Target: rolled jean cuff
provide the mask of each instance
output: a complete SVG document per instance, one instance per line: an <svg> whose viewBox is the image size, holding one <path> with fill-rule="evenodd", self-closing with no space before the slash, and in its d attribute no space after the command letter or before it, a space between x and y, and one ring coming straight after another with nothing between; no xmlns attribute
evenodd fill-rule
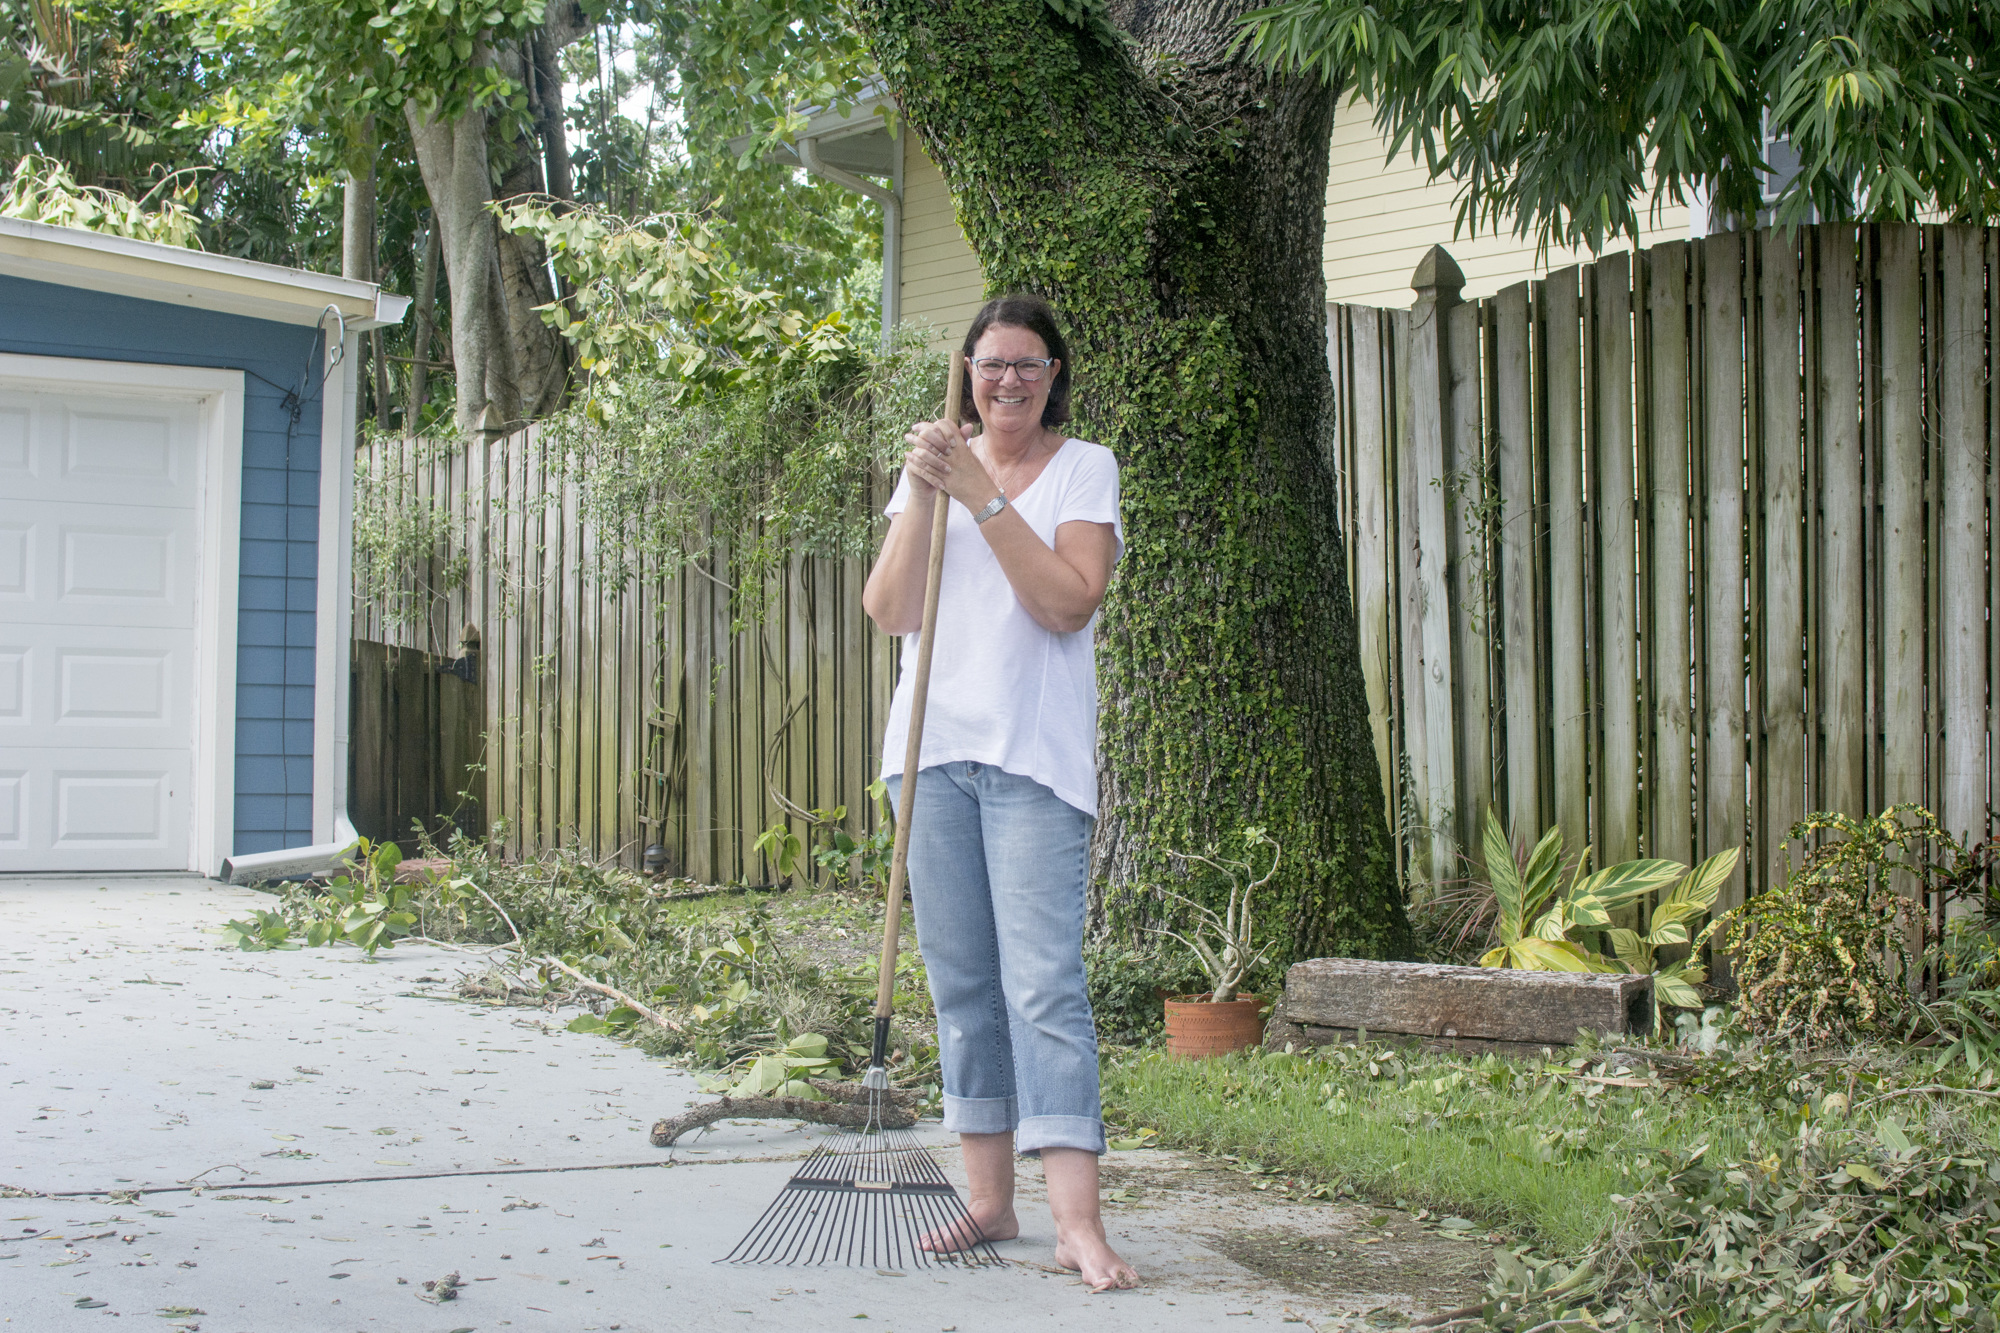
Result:
<svg viewBox="0 0 2000 1333"><path fill-rule="evenodd" d="M943 1098L943 1127L949 1132L986 1134L1011 1132L1016 1128L1017 1118L1016 1098L1012 1097L988 1098L963 1098L945 1094Z"/></svg>
<svg viewBox="0 0 2000 1333"><path fill-rule="evenodd" d="M1043 1115L1025 1118L1015 1127L1015 1151L1022 1155L1038 1155L1043 1148L1077 1148L1102 1156L1106 1151L1106 1139L1102 1121L1093 1117L1062 1115Z"/></svg>

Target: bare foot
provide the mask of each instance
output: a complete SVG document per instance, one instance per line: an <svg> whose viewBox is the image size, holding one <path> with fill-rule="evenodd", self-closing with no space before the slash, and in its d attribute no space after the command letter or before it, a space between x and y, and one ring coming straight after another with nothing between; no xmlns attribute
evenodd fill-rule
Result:
<svg viewBox="0 0 2000 1333"><path fill-rule="evenodd" d="M1112 1290L1133 1288L1140 1282L1136 1271L1112 1250L1101 1230L1086 1232L1079 1229L1078 1233L1063 1236L1059 1239L1054 1256L1056 1264L1065 1269L1078 1272L1094 1294Z"/></svg>
<svg viewBox="0 0 2000 1333"><path fill-rule="evenodd" d="M968 1218L924 1234L917 1242L920 1249L933 1253L954 1253L972 1249L982 1241L1001 1241L1015 1239L1019 1233L1018 1221L1011 1204L999 1206L983 1205L976 1200L968 1211Z"/></svg>

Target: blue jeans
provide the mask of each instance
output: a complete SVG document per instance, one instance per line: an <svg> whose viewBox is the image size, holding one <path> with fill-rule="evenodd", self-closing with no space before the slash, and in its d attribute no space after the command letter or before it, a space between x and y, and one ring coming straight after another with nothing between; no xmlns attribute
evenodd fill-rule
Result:
<svg viewBox="0 0 2000 1333"><path fill-rule="evenodd" d="M1050 1146L1104 1153L1096 1043L1081 954L1092 819L1037 782L982 763L960 761L924 769L919 774L907 866L918 936L938 1020L945 1128L962 1133L1015 1133L1015 1151L1031 1156ZM892 803L900 796L901 777L887 779Z"/></svg>

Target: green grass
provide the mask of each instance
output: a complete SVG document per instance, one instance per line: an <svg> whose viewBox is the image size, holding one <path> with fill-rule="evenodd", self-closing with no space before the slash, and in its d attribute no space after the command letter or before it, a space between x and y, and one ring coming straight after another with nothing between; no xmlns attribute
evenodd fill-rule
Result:
<svg viewBox="0 0 2000 1333"><path fill-rule="evenodd" d="M1255 1053L1201 1061L1176 1061L1154 1051L1108 1057L1103 1068L1106 1115L1131 1128L1156 1128L1164 1144L1241 1158L1328 1185L1342 1185L1372 1201L1457 1214L1515 1231L1545 1246L1568 1253L1589 1244L1612 1218L1615 1194L1630 1193L1656 1174L1661 1152L1682 1153L1706 1141L1714 1154L1737 1157L1768 1127L1761 1111L1746 1103L1722 1115L1706 1096L1585 1081L1584 1061L1510 1061L1495 1057L1405 1056L1385 1048L1330 1047L1299 1055Z"/></svg>

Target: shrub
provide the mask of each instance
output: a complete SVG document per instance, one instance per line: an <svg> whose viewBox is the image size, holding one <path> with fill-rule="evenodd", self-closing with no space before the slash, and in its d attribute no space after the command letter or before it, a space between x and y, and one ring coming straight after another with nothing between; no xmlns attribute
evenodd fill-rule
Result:
<svg viewBox="0 0 2000 1333"><path fill-rule="evenodd" d="M1901 804L1866 820L1828 813L1813 814L1790 830L1790 840L1828 839L1809 851L1783 885L1753 898L1724 918L1723 936L1736 960L1739 1017L1747 1028L1762 1035L1813 1043L1837 1042L1897 1030L1911 1015L1921 949L1921 917L1914 911L1917 899L1899 891L1898 873L1910 876L1903 884L1938 885L1965 857L1964 849L1940 828L1935 817L1919 807Z"/></svg>

